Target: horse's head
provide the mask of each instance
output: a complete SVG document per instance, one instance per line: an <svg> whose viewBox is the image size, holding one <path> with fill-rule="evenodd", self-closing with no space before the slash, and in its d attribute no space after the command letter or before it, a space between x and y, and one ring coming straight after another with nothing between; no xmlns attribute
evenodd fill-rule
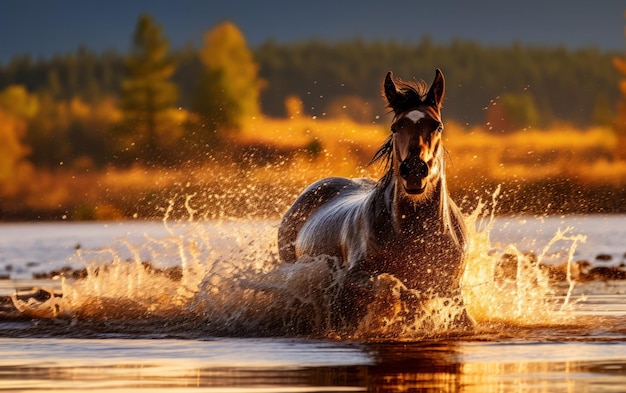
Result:
<svg viewBox="0 0 626 393"><path fill-rule="evenodd" d="M416 83L394 82L391 71L387 74L384 84L384 95L387 99L388 105L394 113L394 117L392 125L393 167L397 183L406 194L415 197L421 196L439 180L443 164L443 158L442 136L443 126L440 114L441 105L444 97L445 82L442 72L437 68L435 79L430 88L426 92L426 85L423 81Z"/></svg>

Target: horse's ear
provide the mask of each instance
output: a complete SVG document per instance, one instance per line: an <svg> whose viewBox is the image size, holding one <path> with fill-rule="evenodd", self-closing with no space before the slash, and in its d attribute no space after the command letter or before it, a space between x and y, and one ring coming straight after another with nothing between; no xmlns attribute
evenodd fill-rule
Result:
<svg viewBox="0 0 626 393"><path fill-rule="evenodd" d="M440 109L442 104L445 92L445 80L443 74L440 69L436 69L436 73L435 78L426 96L425 103L432 106L438 110Z"/></svg>
<svg viewBox="0 0 626 393"><path fill-rule="evenodd" d="M393 108L395 103L397 102L398 96L399 93L393 80L393 75L390 70L385 77L384 85L383 89L384 95L388 103L389 107Z"/></svg>

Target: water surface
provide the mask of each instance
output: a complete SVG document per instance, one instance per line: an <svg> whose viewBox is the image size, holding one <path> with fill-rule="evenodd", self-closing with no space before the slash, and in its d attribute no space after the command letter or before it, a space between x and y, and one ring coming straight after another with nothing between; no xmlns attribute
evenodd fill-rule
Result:
<svg viewBox="0 0 626 393"><path fill-rule="evenodd" d="M497 392L504 391L620 391L626 383L626 283L621 280L598 280L570 285L568 281L543 282L542 273L533 270L496 284L479 274L468 278L468 297L479 298L472 307L478 323L471 332L449 331L436 323L431 331L421 332L412 320L395 321L385 327L378 321L357 332L332 332L325 328L324 291L332 287L332 274L325 276L322 262L281 271L275 257L275 222L236 222L218 223L165 223L161 222L0 224L0 296L23 295L22 311L0 314L0 389L15 391L119 391L152 390L271 392L385 391L412 390ZM618 268L624 261L626 226L625 216L575 216L571 217L478 219L471 268L493 268L501 255L515 251L542 256L546 264L558 265L568 259L589 261L592 266ZM32 287L44 288L49 297L28 297ZM566 234L553 242L556 232L570 227ZM318 318L304 327L298 318ZM81 278L73 278L71 273L82 270Z"/></svg>

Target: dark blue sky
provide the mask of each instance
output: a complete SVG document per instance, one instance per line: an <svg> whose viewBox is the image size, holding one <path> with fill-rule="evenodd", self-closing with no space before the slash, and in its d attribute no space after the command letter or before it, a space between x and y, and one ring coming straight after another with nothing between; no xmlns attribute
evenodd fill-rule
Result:
<svg viewBox="0 0 626 393"><path fill-rule="evenodd" d="M142 13L149 13L161 24L173 47L180 47L188 43L200 47L203 33L226 18L237 24L253 47L271 38L284 42L313 38L329 39L376 38L417 42L427 33L435 42L446 43L455 38L474 40L487 44L507 45L513 42L544 45L564 45L570 48L595 45L601 49L626 50L624 35L624 13L626 2L619 0L572 1L534 0L515 1L493 0L432 0L428 1L390 0L373 1L369 0L318 0L314 1L254 0L204 0L109 0L99 1L77 0L0 0L0 63L5 63L15 55L30 53L34 58L73 51L81 44L99 52L112 48L122 52L128 49L137 18Z"/></svg>

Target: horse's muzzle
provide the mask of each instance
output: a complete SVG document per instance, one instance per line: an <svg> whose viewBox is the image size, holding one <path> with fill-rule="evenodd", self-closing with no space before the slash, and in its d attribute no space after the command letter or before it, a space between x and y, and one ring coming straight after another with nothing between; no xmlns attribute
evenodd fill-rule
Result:
<svg viewBox="0 0 626 393"><path fill-rule="evenodd" d="M426 189L426 178L429 174L429 169L428 164L416 156L410 156L403 160L399 167L399 174L405 181L405 190L410 194L420 194Z"/></svg>

